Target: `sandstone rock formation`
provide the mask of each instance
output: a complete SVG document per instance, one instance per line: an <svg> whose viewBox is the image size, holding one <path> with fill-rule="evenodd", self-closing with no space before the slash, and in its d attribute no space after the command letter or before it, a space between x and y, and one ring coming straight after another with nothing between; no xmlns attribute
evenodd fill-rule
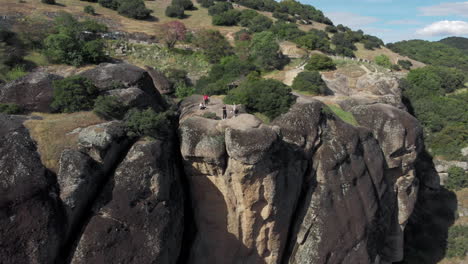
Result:
<svg viewBox="0 0 468 264"><path fill-rule="evenodd" d="M51 112L50 104L52 101L53 91L52 82L62 78L59 76L40 71L37 71L29 74L17 80L8 83L0 87L0 103L14 103L22 107L24 110L28 111Z"/></svg>

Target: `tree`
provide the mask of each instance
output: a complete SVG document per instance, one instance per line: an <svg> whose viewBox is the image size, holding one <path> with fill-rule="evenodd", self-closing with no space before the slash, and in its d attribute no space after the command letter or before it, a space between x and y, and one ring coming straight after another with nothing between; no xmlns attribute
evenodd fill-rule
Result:
<svg viewBox="0 0 468 264"><path fill-rule="evenodd" d="M327 94L328 89L325 83L321 77L320 73L316 71L311 71L313 72L302 72L297 75L293 82L292 88L295 90L302 91L306 91L311 93L315 95L323 95Z"/></svg>
<svg viewBox="0 0 468 264"><path fill-rule="evenodd" d="M106 8L111 8L109 9L117 10L119 6L120 2L117 0L98 0L98 3L102 6Z"/></svg>
<svg viewBox="0 0 468 264"><path fill-rule="evenodd" d="M88 14L95 15L95 9L91 6L87 5L89 6L85 6L83 10L84 12Z"/></svg>
<svg viewBox="0 0 468 264"><path fill-rule="evenodd" d="M214 0L197 0L198 4L199 2L201 6L205 8L208 8L214 5Z"/></svg>
<svg viewBox="0 0 468 264"><path fill-rule="evenodd" d="M190 0L172 0L171 4L174 5L178 6L182 6L184 9L185 10L193 10L194 8L193 2Z"/></svg>
<svg viewBox="0 0 468 264"><path fill-rule="evenodd" d="M117 9L118 13L124 16L136 19L140 19L140 20L148 18L152 12L152 10L146 8L146 7L143 0L120 0L120 4L118 8Z"/></svg>
<svg viewBox="0 0 468 264"><path fill-rule="evenodd" d="M375 60L376 64L386 68L391 68L392 64L389 57L383 54L376 56L374 60Z"/></svg>
<svg viewBox="0 0 468 264"><path fill-rule="evenodd" d="M130 137L134 137L147 136L158 139L162 139L168 135L170 130L171 125L170 120L171 112L156 113L153 109L149 108L142 111L135 109L130 110L126 119L125 124L127 129L127 133Z"/></svg>
<svg viewBox="0 0 468 264"><path fill-rule="evenodd" d="M55 0L41 0L41 2L46 4L55 5L56 4Z"/></svg>
<svg viewBox="0 0 468 264"><path fill-rule="evenodd" d="M170 5L166 8L165 12L166 16L170 17L174 17L181 18L179 19L185 18L184 8L182 6L178 5Z"/></svg>
<svg viewBox="0 0 468 264"><path fill-rule="evenodd" d="M237 24L239 20L240 15L240 11L239 11L232 9L225 12L213 16L212 21L213 25L233 26Z"/></svg>
<svg viewBox="0 0 468 264"><path fill-rule="evenodd" d="M325 31L329 33L336 33L338 32L337 28L331 25L327 25L329 26L326 26Z"/></svg>
<svg viewBox="0 0 468 264"><path fill-rule="evenodd" d="M400 65L403 69L410 70L413 65L411 61L407 60L398 60L398 65Z"/></svg>
<svg viewBox="0 0 468 264"><path fill-rule="evenodd" d="M336 68L336 65L331 58L325 55L317 54L313 54L310 58L306 66L305 67L306 70L311 71L315 71L332 70Z"/></svg>
<svg viewBox="0 0 468 264"><path fill-rule="evenodd" d="M93 85L91 81L83 77L79 76L73 76L61 80L53 81L53 100L51 106L54 111L68 113L92 109L94 104L94 100L97 94L97 88Z"/></svg>
<svg viewBox="0 0 468 264"><path fill-rule="evenodd" d="M100 117L107 120L118 119L118 120L122 119L126 111L126 107L121 104L116 97L112 96L100 96L95 100L93 112Z"/></svg>
<svg viewBox="0 0 468 264"><path fill-rule="evenodd" d="M295 99L293 95L291 95L291 89L279 81L271 79L248 79L238 87L229 92L224 101L229 104L241 104L245 106L248 112L252 113L259 112L267 116L272 119L288 111L290 106L294 103Z"/></svg>
<svg viewBox="0 0 468 264"><path fill-rule="evenodd" d="M163 40L168 48L173 48L177 42L178 41L183 41L185 38L187 31L186 27L185 26L182 22L178 21L173 21L165 23L161 26L161 36Z"/></svg>
<svg viewBox="0 0 468 264"><path fill-rule="evenodd" d="M230 46L228 42L220 32L215 30L202 30L195 35L194 42L195 46L201 49L201 51L206 57L210 62L214 63L219 62L221 58L232 54L234 49Z"/></svg>
<svg viewBox="0 0 468 264"><path fill-rule="evenodd" d="M285 65L288 61L286 57L281 53L280 48L275 37L273 33L268 31L255 34L251 42L250 51L250 57L251 59L257 67L263 70L268 70L279 69Z"/></svg>
<svg viewBox="0 0 468 264"><path fill-rule="evenodd" d="M257 15L251 19L249 25L247 26L250 31L255 32L260 32L268 30L272 25L273 24L272 20L265 16L261 15Z"/></svg>
<svg viewBox="0 0 468 264"><path fill-rule="evenodd" d="M216 15L223 13L233 8L232 4L227 2L216 2L213 6L209 7L208 11L209 15L213 16Z"/></svg>

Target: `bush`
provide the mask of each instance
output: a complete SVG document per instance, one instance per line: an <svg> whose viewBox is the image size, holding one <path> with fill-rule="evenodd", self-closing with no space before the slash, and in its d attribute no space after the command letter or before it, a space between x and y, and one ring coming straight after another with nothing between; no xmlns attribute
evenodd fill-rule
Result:
<svg viewBox="0 0 468 264"><path fill-rule="evenodd" d="M89 21L79 22L69 14L63 14L55 19L57 33L49 35L44 41L44 53L52 62L69 64L77 66L87 63L98 63L103 61L107 58L104 51L104 42L100 39L94 38L94 36L84 35L83 31L89 31L93 33L104 32L108 27L93 21Z"/></svg>
<svg viewBox="0 0 468 264"><path fill-rule="evenodd" d="M185 17L184 9L182 6L174 5L170 5L166 8L165 12L166 16L170 17L174 17L181 18L181 19Z"/></svg>
<svg viewBox="0 0 468 264"><path fill-rule="evenodd" d="M62 80L58 80L53 82L53 100L51 106L54 111L59 112L70 113L85 110L89 110L93 108L94 104L94 100L97 94L97 88L93 85L91 81L83 77L79 76L72 76Z"/></svg>
<svg viewBox="0 0 468 264"><path fill-rule="evenodd" d="M206 112L201 116L208 119L218 120L221 119L217 117L216 113L210 112Z"/></svg>
<svg viewBox="0 0 468 264"><path fill-rule="evenodd" d="M330 47L330 43L328 39L315 33L316 32L310 32L308 33L295 39L294 41L299 47L303 47L312 50L319 50L323 52L329 53L333 52L332 51Z"/></svg>
<svg viewBox="0 0 468 264"><path fill-rule="evenodd" d="M101 6L115 10L117 10L120 4L118 0L98 0L98 2Z"/></svg>
<svg viewBox="0 0 468 264"><path fill-rule="evenodd" d="M89 6L85 6L83 10L84 12L88 14L95 15L95 9L91 6L87 5Z"/></svg>
<svg viewBox="0 0 468 264"><path fill-rule="evenodd" d="M233 26L237 24L241 13L238 11L233 9L227 11L220 14L214 15L212 18L212 23L213 25L224 26Z"/></svg>
<svg viewBox="0 0 468 264"><path fill-rule="evenodd" d="M446 256L450 258L458 257L459 258L465 258L468 253L468 226L464 226L462 225L460 226L453 226L449 229L447 241L447 249Z"/></svg>
<svg viewBox="0 0 468 264"><path fill-rule="evenodd" d="M23 66L19 65L17 66L16 66L11 69L6 73L5 78L6 81L11 81L16 80L27 75L28 74L25 70Z"/></svg>
<svg viewBox="0 0 468 264"><path fill-rule="evenodd" d="M278 38L285 40L293 40L305 35L306 34L304 31L300 30L296 24L290 23L280 22L276 22L270 29L270 31L274 33Z"/></svg>
<svg viewBox="0 0 468 264"><path fill-rule="evenodd" d="M448 178L444 186L451 190L457 191L464 188L468 188L468 173L465 172L462 168L458 167L451 167L448 171Z"/></svg>
<svg viewBox="0 0 468 264"><path fill-rule="evenodd" d="M196 35L193 42L196 47L200 48L202 52L210 62L214 63L219 62L221 58L229 55L233 53L233 49L232 48L224 37L219 31L211 30L203 30Z"/></svg>
<svg viewBox="0 0 468 264"><path fill-rule="evenodd" d="M156 113L153 109L149 108L142 111L135 109L130 110L127 117L125 121L128 136L133 137L148 136L153 138L160 139L165 137L169 135L170 129L170 120L169 120L171 113L169 112L160 113Z"/></svg>
<svg viewBox="0 0 468 264"><path fill-rule="evenodd" d="M326 26L325 31L331 33L336 33L338 32L337 28L331 25L327 25L329 26Z"/></svg>
<svg viewBox="0 0 468 264"><path fill-rule="evenodd" d="M394 64L390 66L391 70L396 71L401 71L401 67L399 65L395 64Z"/></svg>
<svg viewBox="0 0 468 264"><path fill-rule="evenodd" d="M118 119L122 119L127 109L118 101L116 97L112 96L100 96L95 100L93 112L100 117L107 120Z"/></svg>
<svg viewBox="0 0 468 264"><path fill-rule="evenodd" d="M251 42L250 53L250 58L259 69L266 70L272 70L281 68L288 63L288 58L281 53L280 48L275 37L272 32L265 31L267 32L263 32L255 34Z"/></svg>
<svg viewBox="0 0 468 264"><path fill-rule="evenodd" d="M374 58L376 64L386 68L391 68L392 64L389 57L385 55L381 54L383 55L376 56L375 59Z"/></svg>
<svg viewBox="0 0 468 264"><path fill-rule="evenodd" d="M208 9L208 10L209 15L213 16L216 15L221 14L229 10L233 9L233 7L231 3L225 2L217 2L212 6Z"/></svg>
<svg viewBox="0 0 468 264"><path fill-rule="evenodd" d="M336 67L336 65L331 58L325 55L317 54L313 54L305 67L306 70L311 71L315 71L334 70Z"/></svg>
<svg viewBox="0 0 468 264"><path fill-rule="evenodd" d="M42 3L46 4L55 5L56 4L55 0L41 0Z"/></svg>
<svg viewBox="0 0 468 264"><path fill-rule="evenodd" d="M143 0L120 0L120 3L118 8L117 9L118 13L122 15L127 17L141 20L143 19L147 19L150 15L152 12L152 10L146 8L145 4Z"/></svg>
<svg viewBox="0 0 468 264"><path fill-rule="evenodd" d="M327 94L328 89L319 72L315 71L311 72L302 72L297 75L293 82L292 87L294 90L303 91L309 92L315 95L323 95Z"/></svg>
<svg viewBox="0 0 468 264"><path fill-rule="evenodd" d="M183 82L179 82L175 84L175 95L179 98L184 98L193 95L195 92L196 91L194 87L187 84Z"/></svg>
<svg viewBox="0 0 468 264"><path fill-rule="evenodd" d="M398 65L400 65L403 69L408 70L410 70L413 65L411 62L412 61L406 60L400 60L398 61Z"/></svg>
<svg viewBox="0 0 468 264"><path fill-rule="evenodd" d="M224 101L228 104L241 104L245 106L248 112L252 113L259 112L264 114L272 119L288 111L290 106L294 103L295 99L293 95L291 95L291 89L279 81L270 79L259 79L257 80L248 80L244 82L238 87L229 92Z"/></svg>
<svg viewBox="0 0 468 264"><path fill-rule="evenodd" d="M181 6L185 9L183 10L191 10L195 9L192 1L190 0L172 0L171 4L177 6Z"/></svg>
<svg viewBox="0 0 468 264"><path fill-rule="evenodd" d="M250 31L255 32L262 32L268 30L273 24L272 20L265 16L261 15L257 15L251 19L249 25L247 26Z"/></svg>
<svg viewBox="0 0 468 264"><path fill-rule="evenodd" d="M208 8L214 5L214 3L215 5L214 0L197 0L198 4L199 2L201 6L205 8Z"/></svg>
<svg viewBox="0 0 468 264"><path fill-rule="evenodd" d="M23 109L19 106L16 104L6 104L0 103L0 113L2 113L11 115L15 114L19 114L23 113Z"/></svg>

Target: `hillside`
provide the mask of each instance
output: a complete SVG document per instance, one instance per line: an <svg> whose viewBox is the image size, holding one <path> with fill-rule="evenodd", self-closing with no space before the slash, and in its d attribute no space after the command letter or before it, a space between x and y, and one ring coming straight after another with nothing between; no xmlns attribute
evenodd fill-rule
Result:
<svg viewBox="0 0 468 264"><path fill-rule="evenodd" d="M450 38L446 38L439 41L440 42L449 46L459 49L468 54L468 38L458 37L448 37Z"/></svg>

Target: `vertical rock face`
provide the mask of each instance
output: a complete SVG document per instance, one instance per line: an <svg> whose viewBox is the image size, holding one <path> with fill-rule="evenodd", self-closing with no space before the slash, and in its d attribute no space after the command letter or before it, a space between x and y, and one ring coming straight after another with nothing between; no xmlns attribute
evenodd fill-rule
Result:
<svg viewBox="0 0 468 264"><path fill-rule="evenodd" d="M172 155L172 146L168 142L157 141L139 141L132 147L122 163L118 167L112 180L108 185L108 197L102 197L102 204L89 221L79 241L71 263L156 263L169 264L176 263L180 251L183 228L183 200L182 191L179 179L180 176Z"/></svg>
<svg viewBox="0 0 468 264"><path fill-rule="evenodd" d="M274 121L271 126L256 124L243 115L230 120L217 121L196 117L184 118L180 126L181 148L185 169L190 186L191 200L194 208L197 233L191 252L190 263L372 263L378 259L389 262L402 260L403 229L413 209L418 189L418 180L415 176L415 163L422 146L422 133L417 121L407 113L391 106L377 104L354 109L353 113L362 127L354 127L343 122L323 109L324 105L318 101L305 104L297 104L286 114Z"/></svg>
<svg viewBox="0 0 468 264"><path fill-rule="evenodd" d="M22 124L21 119L0 114L0 227L0 260L4 263L53 263L60 244L63 240L62 233L63 229L62 220L62 214L58 201L56 191L51 188L53 182L44 166L42 165L34 143L31 139L27 130Z"/></svg>
<svg viewBox="0 0 468 264"><path fill-rule="evenodd" d="M288 150L272 128L261 125L241 128L229 127L219 128L216 121L196 117L185 120L180 126L181 148L190 189L197 230L197 235L191 251L189 263L279 263L287 240L288 229L295 205L298 199L302 182L301 178L306 168L304 160ZM242 115L235 119L242 124L247 117Z"/></svg>

